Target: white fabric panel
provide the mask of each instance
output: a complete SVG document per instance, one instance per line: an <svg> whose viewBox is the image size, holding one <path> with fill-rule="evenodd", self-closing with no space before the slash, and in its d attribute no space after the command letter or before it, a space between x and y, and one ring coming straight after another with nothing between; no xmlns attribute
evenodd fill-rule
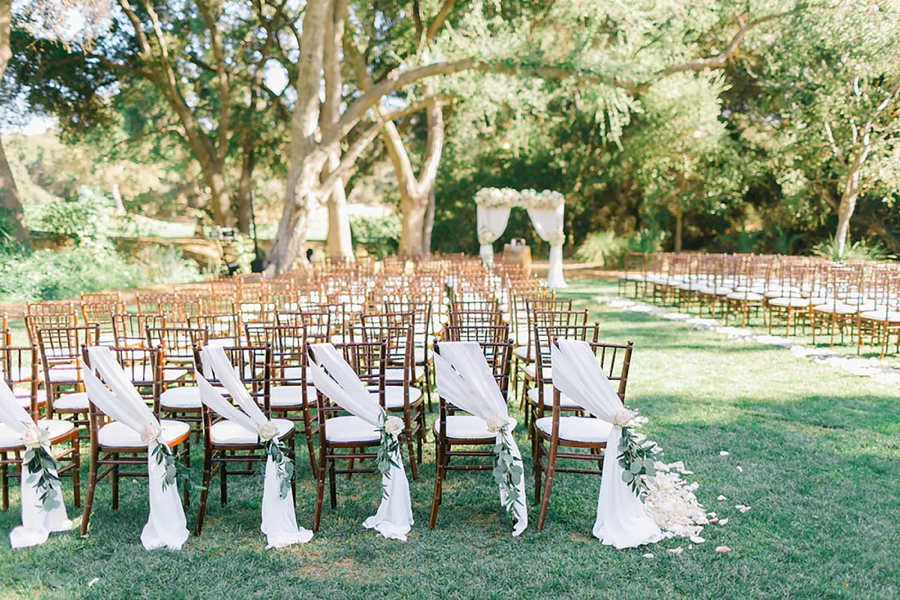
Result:
<svg viewBox="0 0 900 600"><path fill-rule="evenodd" d="M350 366L331 344L315 344L311 346L315 361L310 363L310 372L316 388L338 405L374 428L378 427L380 418L384 413L377 400L363 384ZM382 485L386 492L375 515L365 520L362 526L378 531L383 537L405 541L414 522L412 513L408 482L403 465L402 455L398 446L392 457L397 466L391 465L390 477L382 476ZM330 436L332 424L338 417L327 422L326 435ZM365 433L364 428L360 425L360 435ZM381 438L378 431L376 440Z"/></svg>
<svg viewBox="0 0 900 600"><path fill-rule="evenodd" d="M661 540L661 530L645 512L643 504L622 479L623 468L615 458L621 436L621 427L612 426L613 417L623 406L587 341L559 340L558 346L551 346L555 386L600 420L610 424L608 436L606 440L608 457L604 460L597 512L593 533L604 545L612 545L617 548L629 548Z"/></svg>
<svg viewBox="0 0 900 600"><path fill-rule="evenodd" d="M101 375L111 389L107 389L89 368L84 370L84 381L90 400L107 415L136 432L139 436L144 427L153 426L161 429L161 425L120 366L111 350L106 347L89 347L88 352L91 364ZM154 447L161 443L159 439L140 443L147 446L149 505L149 517L141 535L142 546L147 550L166 548L176 550L181 549L188 536L183 508L176 484L163 487L165 476L165 464L159 464L153 454Z"/></svg>
<svg viewBox="0 0 900 600"><path fill-rule="evenodd" d="M71 530L72 522L68 519L59 482L50 485L57 495L59 506L49 511L45 511L41 503L35 480L33 485L27 482L34 473L24 465L21 480L21 500L22 526L16 527L10 532L10 543L13 548L31 547L42 544L48 539L50 532ZM30 416L19 404L13 393L4 381L0 380L0 422L5 430L0 436L4 438L15 436L15 442L8 445L23 445L21 435L27 426L35 425ZM54 424L59 422L38 421L38 426L49 431L51 439L65 433L62 427L72 428L72 424L60 425ZM49 454L51 445L47 443L43 447ZM0 445L7 445L4 441Z"/></svg>
<svg viewBox="0 0 900 600"><path fill-rule="evenodd" d="M227 419L233 425L237 425L254 438L254 443L258 443L259 427L268 421L262 411L244 387L222 347L205 346L201 351L201 359L208 372L215 373L224 387L241 408L235 407L226 399L201 375L197 372L197 381L200 388L202 402ZM262 515L261 531L267 536L267 548L281 548L289 545L308 542L313 536L312 531L297 526L293 495L289 493L284 498L280 498L280 486L274 461L269 456L266 463L261 511ZM273 422L279 429L279 438L293 428L293 422L276 418Z"/></svg>
<svg viewBox="0 0 900 600"><path fill-rule="evenodd" d="M508 426L505 431L494 433L497 442L504 440L510 449L515 464L522 466L521 454L511 433L516 425L516 421L508 417L508 407L496 382L484 356L480 345L476 342L442 342L440 346L440 354L436 353L434 357L436 379L441 396L457 407L479 418L487 431L487 419L498 414L507 419ZM514 512L521 517L516 522L513 532L514 537L520 535L527 527L528 521L525 501L524 472L517 488L519 497ZM501 504L506 504L506 490L501 485L500 490ZM465 430L465 425L461 424L461 429ZM448 429L453 426L448 423Z"/></svg>
<svg viewBox="0 0 900 600"><path fill-rule="evenodd" d="M478 205L476 208L477 228L481 242L487 242L480 245L480 254L484 263L489 266L493 264L493 249L491 244L502 235L506 228L510 212L510 208L488 208ZM488 242L487 238L492 238Z"/></svg>
<svg viewBox="0 0 900 600"><path fill-rule="evenodd" d="M544 209L528 209L528 213L538 235L542 240L551 243L549 262L549 269L547 281L547 286L552 289L567 288L563 273L563 261L562 246L564 222L564 205L560 204L557 208L548 210Z"/></svg>

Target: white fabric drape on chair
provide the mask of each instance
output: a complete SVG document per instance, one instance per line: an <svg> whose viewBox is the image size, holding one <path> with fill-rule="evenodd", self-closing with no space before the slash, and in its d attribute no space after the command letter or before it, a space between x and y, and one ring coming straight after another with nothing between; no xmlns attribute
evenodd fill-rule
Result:
<svg viewBox="0 0 900 600"><path fill-rule="evenodd" d="M603 466L596 521L592 533L606 545L611 545L619 549L634 547L658 541L662 538L660 529L645 512L643 503L622 479L623 470L617 459L621 428L614 425L609 433ZM622 410L623 406L587 341L559 340L557 345L551 345L553 372L553 385L562 393L600 420L611 423L616 412Z"/></svg>
<svg viewBox="0 0 900 600"><path fill-rule="evenodd" d="M550 244L549 268L547 280L547 288L556 289L567 287L563 272L563 259L562 248L565 240L564 233L564 205L560 204L556 209L549 210L543 209L528 209L529 216L539 237Z"/></svg>
<svg viewBox="0 0 900 600"><path fill-rule="evenodd" d="M311 345L316 360L310 362L310 370L315 387L337 405L374 427L378 427L380 418L384 411L370 391L362 384L357 375L331 343ZM404 541L414 522L412 513L408 482L398 444L392 458L397 466L391 465L390 477L382 476L382 484L386 492L375 515L364 520L363 526L377 531L386 538Z"/></svg>
<svg viewBox="0 0 900 600"><path fill-rule="evenodd" d="M201 352L201 358L207 373L213 373L222 385L237 403L240 408L234 406L201 375L196 373L202 401L220 415L257 436L261 426L269 421L244 386L221 346L205 346ZM294 544L307 542L313 538L313 532L297 525L293 495L289 493L284 498L280 498L280 484L275 463L269 455L266 462L261 513L261 530L267 537L267 548L281 548Z"/></svg>
<svg viewBox="0 0 900 600"><path fill-rule="evenodd" d="M120 366L111 350L106 347L89 347L88 352L92 368L84 370L84 380L89 399L107 415L140 434L149 427L155 427L161 433L165 423L157 420ZM152 453L157 444L166 443L159 438L149 442L147 451L149 490L149 517L141 535L142 544L146 550L165 548L176 550L181 548L189 536L184 513L176 484L162 488L165 477L165 465L158 464ZM107 383L109 390L94 376L92 369L96 369Z"/></svg>
<svg viewBox="0 0 900 600"><path fill-rule="evenodd" d="M509 425L505 432L501 431L497 433L497 441L504 440L509 447L515 464L522 466L521 454L511 433L517 422L508 416L508 407L486 361L480 345L476 342L441 342L440 353L434 353L435 374L441 396L457 407L486 421L495 414L505 417ZM528 522L523 473L522 478L517 486L518 496L514 512L521 517L516 522L512 534L515 538L527 528ZM501 503L505 505L507 501L505 488L500 486Z"/></svg>
<svg viewBox="0 0 900 600"><path fill-rule="evenodd" d="M40 500L40 494L36 488L37 480L29 484L28 479L35 474L23 464L22 474L20 474L22 525L13 529L10 533L11 548L23 548L43 544L48 538L50 532L66 531L72 529L72 522L68 519L63 500L62 491L58 482L51 484L52 489L56 492L59 506L49 511L44 510ZM14 393L0 377L0 424L4 425L18 435L23 433L26 427L34 425L32 418L20 405ZM50 454L50 443L42 445L46 451ZM44 429L43 424L39 421L38 426Z"/></svg>
<svg viewBox="0 0 900 600"><path fill-rule="evenodd" d="M480 248L480 255L484 263L488 266L493 265L493 249L491 244L502 235L506 228L510 212L510 208L487 208L479 205L476 207L477 219L477 230L479 238Z"/></svg>

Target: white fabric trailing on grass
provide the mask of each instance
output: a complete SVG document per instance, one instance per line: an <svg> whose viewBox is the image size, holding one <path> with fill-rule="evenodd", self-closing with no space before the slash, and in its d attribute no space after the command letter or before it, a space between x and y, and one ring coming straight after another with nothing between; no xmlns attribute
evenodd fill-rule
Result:
<svg viewBox="0 0 900 600"><path fill-rule="evenodd" d="M72 522L68 519L59 482L52 482L51 487L57 495L59 505L49 511L45 510L40 500L40 495L36 487L37 477L30 484L29 480L36 475L24 465L21 479L21 503L22 525L14 528L10 533L11 548L24 548L43 544L48 538L50 532L66 531L72 529ZM20 436L26 428L35 424L31 417L20 405L14 393L7 385L0 377L0 422ZM48 441L41 446L50 454L50 445ZM39 421L36 426L46 430L47 426Z"/></svg>
<svg viewBox="0 0 900 600"><path fill-rule="evenodd" d="M212 373L237 403L240 408L234 406L213 387L205 377L197 373L197 379L202 402L219 414L254 435L258 435L262 425L270 422L243 385L222 347L208 346L201 350L201 358L207 374ZM266 462L261 510L261 530L267 537L267 548L281 548L291 545L311 541L313 532L297 525L293 495L289 493L282 499L276 464L269 455Z"/></svg>
<svg viewBox="0 0 900 600"><path fill-rule="evenodd" d="M124 372L110 349L105 347L89 347L88 351L92 369L84 369L84 380L89 397L105 414L140 434L149 427L155 427L162 435L162 427ZM165 442L161 437L148 442L147 452L149 503L149 517L141 535L142 546L147 550L162 548L177 550L181 548L189 536L184 513L176 484L163 488L166 472L165 465L158 464L153 454L154 448ZM106 388L91 370L96 369L111 389Z"/></svg>
<svg viewBox="0 0 900 600"><path fill-rule="evenodd" d="M606 458L603 462L603 467L596 519L592 534L605 544L620 548L629 548L658 541L663 537L660 529L646 513L642 502L622 479L623 469L616 458L622 429L615 425L611 428L606 444ZM601 421L613 424L613 416L624 407L587 342L571 340L559 340L557 345L551 345L554 386Z"/></svg>
<svg viewBox="0 0 900 600"><path fill-rule="evenodd" d="M503 430L497 432L496 440L499 444L503 439L509 448L515 464L522 468L521 454L512 434L517 422L508 416L508 407L498 387L480 346L477 342L441 342L440 347L440 354L434 353L435 373L441 396L457 407L487 422L494 415L498 414L507 420L508 426ZM517 538L527 527L528 521L523 475L516 487L518 494L514 509L515 514L520 516L515 523L512 535ZM507 505L507 491L499 485L501 505Z"/></svg>
<svg viewBox="0 0 900 600"><path fill-rule="evenodd" d="M309 366L313 382L319 391L340 407L374 427L379 427L384 411L370 391L365 387L351 367L330 343L311 345L314 359ZM394 463L390 469L390 477L382 475L382 486L386 492L375 515L364 520L363 526L378 531L383 537L405 541L414 521L412 514L408 480L403 465L402 455L398 444L391 457Z"/></svg>

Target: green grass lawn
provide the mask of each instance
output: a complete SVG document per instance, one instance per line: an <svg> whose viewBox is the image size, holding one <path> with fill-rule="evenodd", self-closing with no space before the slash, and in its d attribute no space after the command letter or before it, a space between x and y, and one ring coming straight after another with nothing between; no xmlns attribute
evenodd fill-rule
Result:
<svg viewBox="0 0 900 600"><path fill-rule="evenodd" d="M435 531L427 530L434 472L432 448L411 491L416 524L407 543L385 540L360 525L377 507L380 483L373 475L338 481L339 507L323 509L322 528L310 544L267 552L259 529L261 482L253 478L231 478L229 504L221 508L215 481L202 537L189 539L182 552L144 551L138 539L148 510L146 479L123 485L120 511L110 511L108 482L99 484L89 537L81 540L74 532L55 535L42 547L15 551L0 546L0 598L102 597L107 598L297 597L742 598L890 598L900 596L900 405L897 388L843 373L778 348L731 340L713 332L691 330L683 323L600 306L589 299L595 294L615 294L613 283L575 283L567 292L597 317L605 341L635 341L628 402L651 420L643 431L663 447L667 462L682 460L700 486L696 494L707 509L730 521L725 526L709 525L702 534L708 541L690 548L688 539L672 539L642 549L614 550L591 537L599 483L598 478L561 474L555 484L544 532L529 528L520 539L512 539L488 473L451 473ZM298 455L298 523L311 525L315 491L306 454ZM3 535L20 522L17 486L10 511L0 516ZM521 427L516 431L530 477L530 446ZM77 527L80 519L67 492L67 503ZM718 544L733 548L730 554L716 554ZM743 515L734 507L737 503L753 507ZM190 527L197 508L187 511ZM665 550L684 547L678 556Z"/></svg>

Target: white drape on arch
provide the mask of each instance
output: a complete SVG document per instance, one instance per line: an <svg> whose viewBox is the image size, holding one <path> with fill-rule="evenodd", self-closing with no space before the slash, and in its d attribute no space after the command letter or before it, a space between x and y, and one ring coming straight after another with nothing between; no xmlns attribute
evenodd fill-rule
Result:
<svg viewBox="0 0 900 600"><path fill-rule="evenodd" d="M619 549L628 548L659 541L662 537L660 529L645 512L644 505L622 479L623 469L616 458L622 429L614 424L608 436L598 501L597 518L592 533L606 545L611 545ZM551 345L553 372L553 385L577 404L602 421L612 423L614 415L624 407L587 342L561 339L557 345Z"/></svg>
<svg viewBox="0 0 900 600"><path fill-rule="evenodd" d="M46 512L40 500L40 494L37 488L37 474L31 471L23 461L21 480L21 503L22 525L14 528L10 533L10 541L12 548L23 548L43 544L48 538L50 532L66 531L72 529L72 522L68 519L59 482L55 481L50 484L59 502L58 506ZM0 377L0 423L20 437L28 426L35 425L31 417L20 405L14 393ZM39 421L37 426L43 429L48 429L47 423ZM50 454L50 445L48 441L42 447Z"/></svg>
<svg viewBox="0 0 900 600"><path fill-rule="evenodd" d="M560 205L556 208L551 210L543 209L528 209L529 216L539 237L550 244L549 268L547 280L547 286L552 289L567 287L563 272L563 256L562 249L565 239L563 231L564 221L564 205Z"/></svg>
<svg viewBox="0 0 900 600"><path fill-rule="evenodd" d="M511 209L509 207L497 208L487 208L479 205L477 208L477 228L480 247L480 255L484 263L489 266L493 264L493 252L492 243L502 235L506 228Z"/></svg>

